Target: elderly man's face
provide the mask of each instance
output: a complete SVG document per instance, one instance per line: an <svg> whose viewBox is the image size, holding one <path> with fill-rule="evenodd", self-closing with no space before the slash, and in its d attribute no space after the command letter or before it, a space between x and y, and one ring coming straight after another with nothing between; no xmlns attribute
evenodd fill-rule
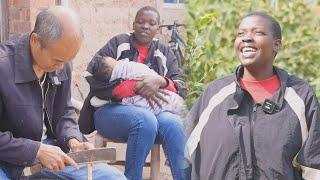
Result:
<svg viewBox="0 0 320 180"><path fill-rule="evenodd" d="M53 42L48 44L44 47L42 47L40 42L39 39L40 38L37 34L33 33L30 42L33 43L34 51L32 55L33 57L34 63L36 63L39 67L40 68L46 72L52 72L56 70L62 69L66 63L74 59L79 50L81 46L82 41L82 37L77 38L73 37L67 37L63 36L59 39Z"/></svg>
<svg viewBox="0 0 320 180"><path fill-rule="evenodd" d="M141 11L143 12L139 13L134 22L133 25L134 34L136 39L137 44L144 46L149 46L157 32L159 28L158 16L156 12L152 11Z"/></svg>

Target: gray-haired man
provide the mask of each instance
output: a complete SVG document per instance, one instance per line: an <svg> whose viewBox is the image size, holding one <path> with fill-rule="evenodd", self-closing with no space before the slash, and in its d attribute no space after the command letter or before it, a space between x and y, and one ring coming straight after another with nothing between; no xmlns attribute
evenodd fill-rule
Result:
<svg viewBox="0 0 320 180"><path fill-rule="evenodd" d="M93 147L90 143L83 142L83 137L79 130L75 113L70 101L71 67L70 61L74 59L81 46L83 38L78 17L72 10L62 7L56 7L49 10L41 12L37 17L36 24L33 32L15 41L10 41L0 44L0 76L2 79L0 83L0 179L19 179L21 175L23 168L31 164L37 159L47 168L29 178L70 179L82 179L86 178L86 168L78 165L75 161L66 155L65 152L89 149ZM93 179L126 179L120 172L106 164L96 164L93 174Z"/></svg>

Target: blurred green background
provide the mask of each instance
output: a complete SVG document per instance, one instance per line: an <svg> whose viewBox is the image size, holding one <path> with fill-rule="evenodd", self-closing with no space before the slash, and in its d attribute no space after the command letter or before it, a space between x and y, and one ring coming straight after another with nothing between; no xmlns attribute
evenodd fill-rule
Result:
<svg viewBox="0 0 320 180"><path fill-rule="evenodd" d="M253 11L261 11L266 12L277 19L282 28L283 46L276 58L275 65L286 70L291 74L293 74L309 82L315 90L319 99L320 95L320 12L316 10L320 3L319 1L287 0L267 0L263 1L235 0L190 0L185 2L189 15L187 33L186 61L182 64L187 75L187 79L188 92L187 103L189 108L203 91L207 83L220 77L234 72L238 64L234 49L234 43L237 29L242 17Z"/></svg>

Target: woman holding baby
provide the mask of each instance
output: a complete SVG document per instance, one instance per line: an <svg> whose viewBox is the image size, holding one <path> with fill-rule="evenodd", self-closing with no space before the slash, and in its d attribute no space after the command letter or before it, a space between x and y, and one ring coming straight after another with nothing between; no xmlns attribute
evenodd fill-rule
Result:
<svg viewBox="0 0 320 180"><path fill-rule="evenodd" d="M125 176L129 179L142 179L142 173L144 164L147 156L154 143L158 143L162 144L172 172L173 178L179 180L184 179L184 173L185 163L184 156L185 134L181 120L178 115L168 111L164 111L156 113L144 108L130 105L124 105L119 103L122 99L133 96L139 95L146 99L151 107L160 108L167 102L167 90L184 97L184 82L182 73L175 56L168 46L161 43L154 38L159 28L160 16L157 10L151 7L147 6L138 10L133 25L134 32L130 34L121 34L114 37L101 49L97 53L90 63L87 70L90 74L94 68L99 57L110 57L118 61L126 60L145 64L151 69L155 71L156 75L150 76L146 76L132 80L117 79L110 82L105 82L90 75L86 78L90 85L90 93L86 99L84 107L81 111L79 122L80 130L85 133L90 133L96 129L98 133L105 137L114 141L127 142L126 160L125 169ZM97 109L89 103L93 96L108 101L105 105Z"/></svg>

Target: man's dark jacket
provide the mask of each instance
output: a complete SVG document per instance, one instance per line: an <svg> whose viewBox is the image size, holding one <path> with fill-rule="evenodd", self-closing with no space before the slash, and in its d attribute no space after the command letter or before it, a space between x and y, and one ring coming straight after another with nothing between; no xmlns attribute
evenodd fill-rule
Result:
<svg viewBox="0 0 320 180"><path fill-rule="evenodd" d="M43 130L43 108L46 112L47 130L48 137L57 139L58 145L66 152L68 151L67 142L73 136L82 142L83 138L79 130L74 109L71 104L71 64L66 64L62 70L56 71L48 74L48 78L46 82L47 90L45 94L45 101L43 101L40 86L32 67L32 59L29 42L29 34L14 41L8 41L0 44L0 142L0 166L10 178L17 179L21 174L24 167L32 164L35 160L39 148Z"/></svg>

